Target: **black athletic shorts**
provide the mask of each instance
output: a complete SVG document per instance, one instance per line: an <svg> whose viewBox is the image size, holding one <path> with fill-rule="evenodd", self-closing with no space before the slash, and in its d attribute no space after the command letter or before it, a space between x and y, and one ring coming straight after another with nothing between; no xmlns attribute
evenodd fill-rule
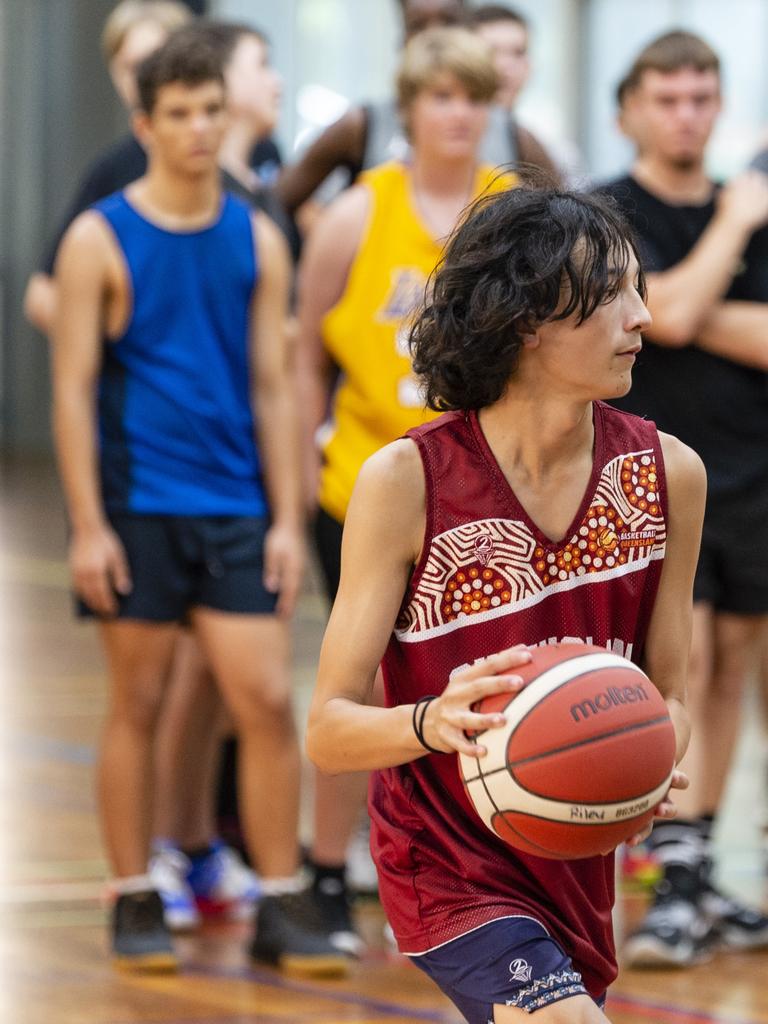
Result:
<svg viewBox="0 0 768 1024"><path fill-rule="evenodd" d="M715 611L744 615L757 615L768 614L768 482L747 496L714 497L707 501L704 522L701 550L694 585L694 601L705 602L711 605Z"/></svg>
<svg viewBox="0 0 768 1024"><path fill-rule="evenodd" d="M110 514L110 522L125 548L132 578L132 592L119 598L118 618L168 622L184 622L190 609L200 607L241 614L271 614L275 611L277 595L267 592L263 582L263 549L268 520L258 517L208 516L204 517L130 514ZM81 616L94 616L92 610L80 600L77 608Z"/></svg>
<svg viewBox="0 0 768 1024"><path fill-rule="evenodd" d="M339 585L340 577L341 543L344 525L319 508L314 523L314 537L321 568L327 598L330 604L334 602Z"/></svg>

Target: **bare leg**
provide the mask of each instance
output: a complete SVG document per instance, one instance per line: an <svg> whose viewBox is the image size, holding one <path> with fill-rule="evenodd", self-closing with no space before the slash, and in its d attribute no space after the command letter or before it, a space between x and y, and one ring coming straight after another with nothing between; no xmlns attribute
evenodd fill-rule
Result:
<svg viewBox="0 0 768 1024"><path fill-rule="evenodd" d="M214 680L194 637L189 631L183 631L176 645L168 691L158 728L156 744L156 780L154 836L171 840L180 848L193 849L205 847L215 837L215 785L223 727L223 708Z"/></svg>
<svg viewBox="0 0 768 1024"><path fill-rule="evenodd" d="M98 791L101 819L109 860L118 878L146 873L149 853L153 786L152 782L153 744L165 686L178 629L175 625L127 621L102 623L101 630L106 652L111 685L109 708L103 732L98 771Z"/></svg>
<svg viewBox="0 0 768 1024"><path fill-rule="evenodd" d="M537 1024L610 1024L609 1020L591 998L581 995L564 999L549 1006L536 1011L535 1018ZM494 1005L494 1024L530 1024L531 1014L518 1008Z"/></svg>
<svg viewBox="0 0 768 1024"><path fill-rule="evenodd" d="M692 728L691 743L681 766L690 776L691 788L674 795L680 816L686 818L715 813L718 809L728 775L738 735L746 677L754 645L765 622L764 617L717 614L697 606L694 613L694 642L698 642L705 654L700 663L693 657L689 677L689 704ZM709 645L703 633L708 624L711 630Z"/></svg>
<svg viewBox="0 0 768 1024"><path fill-rule="evenodd" d="M294 876L298 868L298 826L300 758L291 699L289 672L289 642L287 625L273 616L239 615L198 608L194 614L194 626L233 719L239 738L239 785L244 831L253 862L263 879Z"/></svg>
<svg viewBox="0 0 768 1024"><path fill-rule="evenodd" d="M332 866L345 864L350 838L364 810L369 776L367 772L357 772L336 776L328 776L316 770L315 775L313 840L311 855L313 863L320 866Z"/></svg>

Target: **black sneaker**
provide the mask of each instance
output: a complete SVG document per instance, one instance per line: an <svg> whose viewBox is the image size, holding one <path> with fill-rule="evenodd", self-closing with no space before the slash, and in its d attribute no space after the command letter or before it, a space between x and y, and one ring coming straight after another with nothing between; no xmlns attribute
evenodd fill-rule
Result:
<svg viewBox="0 0 768 1024"><path fill-rule="evenodd" d="M112 949L113 961L117 967L127 970L161 972L171 972L177 970L178 964L173 948L169 931L164 920L164 908L159 894L154 890L139 893L119 895L112 911Z"/></svg>
<svg viewBox="0 0 768 1024"><path fill-rule="evenodd" d="M657 888L653 904L639 928L629 935L624 945L623 956L626 965L634 968L685 967L705 962L713 955L715 944L712 926L695 899L685 897L674 891L667 891L663 881Z"/></svg>
<svg viewBox="0 0 768 1024"><path fill-rule="evenodd" d="M760 949L768 946L768 916L755 909L750 908L723 894L713 885L708 882L700 897L700 904L703 912L707 917L722 944L728 948L744 950L751 949Z"/></svg>
<svg viewBox="0 0 768 1024"><path fill-rule="evenodd" d="M307 892L293 895L263 896L258 905L255 933L250 949L251 959L276 966L289 973L316 976L340 976L346 974L348 969L348 958L330 940L328 934L320 930L316 910Z"/></svg>
<svg viewBox="0 0 768 1024"><path fill-rule="evenodd" d="M365 949L365 944L355 928L352 917L350 894L345 882L339 878L328 875L314 878L311 890L312 898L316 906L322 929L329 937L332 944L340 951L350 956L360 957Z"/></svg>

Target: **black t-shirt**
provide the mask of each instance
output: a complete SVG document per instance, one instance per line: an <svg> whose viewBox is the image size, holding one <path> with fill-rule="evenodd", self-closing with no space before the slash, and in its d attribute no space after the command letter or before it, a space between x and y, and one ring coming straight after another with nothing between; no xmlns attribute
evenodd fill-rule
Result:
<svg viewBox="0 0 768 1024"><path fill-rule="evenodd" d="M145 173L147 164L145 152L132 134L128 134L107 148L88 168L73 198L45 255L41 270L49 275L53 273L56 254L64 234L74 219L96 202L124 188Z"/></svg>
<svg viewBox="0 0 768 1024"><path fill-rule="evenodd" d="M701 350L694 343L677 349L656 345L647 338L633 370L633 386L628 396L615 402L618 407L654 420L660 429L675 435L699 453L707 467L709 496L740 495L757 485L764 491L768 480L768 377L763 373ZM662 272L683 261L707 227L716 210L714 200L699 206L671 205L657 198L628 176L601 186L598 191L613 197L636 232L643 268L647 272ZM768 302L768 230L762 229L753 235L725 299Z"/></svg>
<svg viewBox="0 0 768 1024"><path fill-rule="evenodd" d="M72 200L46 253L40 270L49 275L53 273L56 254L65 232L74 219L96 202L124 188L145 174L147 167L146 153L132 134L126 134L104 151L87 170ZM294 258L298 258L298 237L295 226L275 196L266 188L254 193L244 189L227 176L224 181L225 188L236 193L272 217L286 236ZM252 154L251 165L268 185L275 177L274 168L280 165L279 151L271 138L258 142Z"/></svg>

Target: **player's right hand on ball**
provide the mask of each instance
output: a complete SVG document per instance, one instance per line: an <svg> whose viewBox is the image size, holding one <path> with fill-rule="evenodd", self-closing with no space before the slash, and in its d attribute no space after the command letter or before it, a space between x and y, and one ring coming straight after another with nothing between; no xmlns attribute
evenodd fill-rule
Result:
<svg viewBox="0 0 768 1024"><path fill-rule="evenodd" d="M478 758L485 756L487 748L468 739L467 733L479 732L503 726L506 718L502 713L482 714L472 710L472 705L483 698L497 694L518 692L525 686L523 678L514 672L531 661L531 650L522 644L497 653L453 673L443 693L429 704L423 722L423 735L431 747L448 753L454 751Z"/></svg>
<svg viewBox="0 0 768 1024"><path fill-rule="evenodd" d="M70 543L69 560L74 588L83 601L97 614L107 616L115 615L118 609L117 595L123 595L130 592L132 584L127 560L123 546L114 531L108 525L88 530L75 530Z"/></svg>

